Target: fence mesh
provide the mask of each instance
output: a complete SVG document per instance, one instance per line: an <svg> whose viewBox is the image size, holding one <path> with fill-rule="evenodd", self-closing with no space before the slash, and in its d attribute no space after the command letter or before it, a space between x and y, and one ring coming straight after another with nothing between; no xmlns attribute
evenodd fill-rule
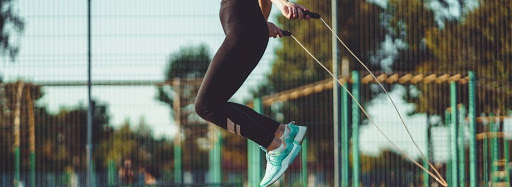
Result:
<svg viewBox="0 0 512 187"><path fill-rule="evenodd" d="M92 105L88 105L87 84L88 51L87 0L7 0L0 2L1 33L0 92L0 186L87 186L87 165L86 157L88 108L92 108L92 186L148 185L169 186L257 186L266 163L263 153L254 143L207 122L195 114L194 103L203 75L225 36L219 20L220 1L113 0L91 2L91 55ZM314 1L294 0L320 15L331 26L335 20L339 27L338 35L347 45L375 74L389 92L420 150L447 181L449 185L510 186L510 144L512 127L511 18L512 3L501 0L368 0L338 1L336 20L332 18L332 1ZM281 123L295 122L309 128L300 154L280 180L273 186L332 186L336 185L335 164L339 162L341 186L434 186L438 183L393 147L377 130L349 97L340 89L339 103L334 102L333 89L338 89L330 76L290 36L271 40L259 64L231 100L251 107ZM369 73L339 44L339 76L380 128L404 153L425 166L425 161L405 130L389 100ZM269 21L290 32L327 67L332 70L333 53L332 34L320 20L287 20L274 5ZM334 121L334 108L339 109L340 121Z"/></svg>

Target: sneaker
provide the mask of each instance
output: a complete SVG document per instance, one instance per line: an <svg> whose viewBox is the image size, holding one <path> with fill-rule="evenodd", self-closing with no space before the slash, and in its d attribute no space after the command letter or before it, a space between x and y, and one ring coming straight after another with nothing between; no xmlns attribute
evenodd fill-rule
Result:
<svg viewBox="0 0 512 187"><path fill-rule="evenodd" d="M262 147L260 148L266 152L266 158L267 162L265 175L260 184L261 187L265 187L271 185L281 177L289 166L294 160L300 152L301 148L301 145L294 143L290 138L283 141L285 148L282 152L277 153L269 151Z"/></svg>
<svg viewBox="0 0 512 187"><path fill-rule="evenodd" d="M292 143L293 142L300 145L302 142L304 138L306 133L307 127L303 126L296 126L294 120L284 127L286 128L290 131L289 132L288 134L281 137L281 139L292 139Z"/></svg>

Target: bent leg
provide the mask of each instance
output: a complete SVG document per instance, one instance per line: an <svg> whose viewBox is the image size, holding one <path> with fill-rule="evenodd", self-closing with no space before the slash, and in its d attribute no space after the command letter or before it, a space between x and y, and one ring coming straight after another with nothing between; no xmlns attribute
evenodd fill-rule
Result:
<svg viewBox="0 0 512 187"><path fill-rule="evenodd" d="M221 10L221 22L226 33L226 37L223 43L215 55L207 71L198 94L196 101L196 113L204 119L232 132L248 138L265 147L269 146L274 138L274 131L266 128L267 124L263 125L260 120L256 119L245 111L234 105L227 102L240 87L259 62L266 48L268 41L268 29L265 21L256 1L230 0L232 1L224 1Z"/></svg>

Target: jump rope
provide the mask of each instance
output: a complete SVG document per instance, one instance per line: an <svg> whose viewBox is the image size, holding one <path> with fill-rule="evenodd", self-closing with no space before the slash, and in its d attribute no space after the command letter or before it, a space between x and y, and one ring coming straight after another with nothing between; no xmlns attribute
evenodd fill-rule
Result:
<svg viewBox="0 0 512 187"><path fill-rule="evenodd" d="M445 187L449 186L442 176L434 166L428 161L412 136L409 130L404 121L402 116L398 110L395 103L391 97L388 92L377 78L367 66L357 57L332 29L318 13L308 11L304 11L304 16L310 15L309 16L314 19L320 19L350 54L371 74L373 78L378 84L385 93L391 102L400 119L402 124L406 130L411 140L421 155L424 160L427 160L429 168L424 167L396 146L396 144L392 141L390 139L374 121L362 106L352 94L343 84L340 80L335 77L333 73L326 68L300 41L292 35L291 31L287 31L281 30L283 36L289 36L293 38L315 61L332 76L345 91L349 94L352 99L359 107L371 123L384 137L387 141L391 143L393 147L397 150L405 157L415 164L417 166L426 172L440 184ZM431 167L435 174L428 169Z"/></svg>

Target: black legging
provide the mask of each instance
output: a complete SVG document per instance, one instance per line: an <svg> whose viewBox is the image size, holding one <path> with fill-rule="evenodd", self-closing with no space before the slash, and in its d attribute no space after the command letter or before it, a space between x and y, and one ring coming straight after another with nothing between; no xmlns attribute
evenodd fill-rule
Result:
<svg viewBox="0 0 512 187"><path fill-rule="evenodd" d="M240 135L250 139L262 146L268 147L274 138L274 133L279 126L278 122L257 113L251 109L245 106L229 102L228 101L241 86L256 66L261 58L266 48L269 37L269 33L267 25L257 0L222 0L221 4L220 15L221 23L225 33L226 37L210 64L198 93L195 105L196 113L204 119L213 123L229 131Z"/></svg>

